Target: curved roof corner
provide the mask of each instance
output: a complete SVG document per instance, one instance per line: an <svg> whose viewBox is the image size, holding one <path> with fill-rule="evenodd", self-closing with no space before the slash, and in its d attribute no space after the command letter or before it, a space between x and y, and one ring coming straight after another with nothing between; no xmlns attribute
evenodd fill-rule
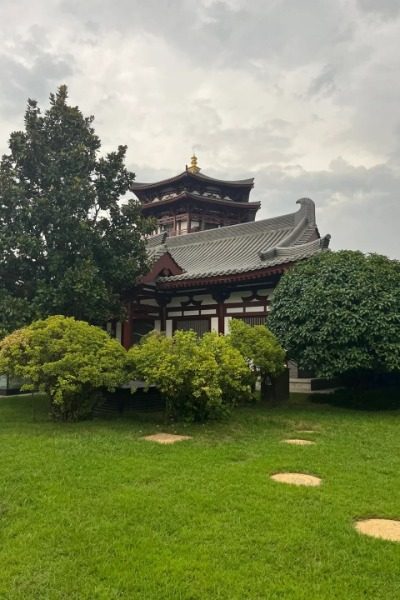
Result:
<svg viewBox="0 0 400 600"><path fill-rule="evenodd" d="M308 225L316 225L315 212L315 204L313 200L309 198L304 197L297 200L295 204L300 204L300 210L296 213L295 220L296 224L304 218L306 218Z"/></svg>

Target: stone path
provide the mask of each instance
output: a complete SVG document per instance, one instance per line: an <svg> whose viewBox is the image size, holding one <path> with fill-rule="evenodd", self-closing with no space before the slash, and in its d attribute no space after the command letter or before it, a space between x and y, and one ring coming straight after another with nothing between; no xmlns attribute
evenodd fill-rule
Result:
<svg viewBox="0 0 400 600"><path fill-rule="evenodd" d="M187 436L165 433L159 433L151 435L142 438L148 441L152 441L161 444L174 444L174 443L187 440L192 439L191 436Z"/></svg>
<svg viewBox="0 0 400 600"><path fill-rule="evenodd" d="M375 518L371 518L356 521L354 527L361 534L377 538L396 542L400 542L400 520ZM276 482L297 486L317 487L321 485L322 479L314 475L304 473L292 472L284 472L280 473L274 473L269 477ZM152 435L145 436L143 439L161 444L170 444L191 439L191 436L180 435L160 432ZM305 446L315 445L316 442L299 438L289 438L280 441L284 443L292 445ZM307 430L298 430L299 433L316 433L315 430L309 429Z"/></svg>
<svg viewBox="0 0 400 600"><path fill-rule="evenodd" d="M388 519L372 518L374 519L367 519L356 522L355 527L359 533L381 539L400 542L400 521Z"/></svg>
<svg viewBox="0 0 400 600"><path fill-rule="evenodd" d="M296 431L298 432L297 433L313 434L317 432L316 430L310 429L300 429Z"/></svg>
<svg viewBox="0 0 400 600"><path fill-rule="evenodd" d="M377 518L371 518L357 521L354 526L357 531L361 534L390 541L400 542L400 520ZM300 473L278 473L271 475L271 479L278 482L300 486L308 486L315 487L321 485L322 481L320 478L312 475ZM315 445L315 442L298 438L291 438L282 440L283 443L302 446ZM317 431L309 429L303 429L296 432L309 434Z"/></svg>
<svg viewBox="0 0 400 600"><path fill-rule="evenodd" d="M318 477L312 475L300 473L288 473L278 473L271 475L271 479L278 482L294 485L301 486L306 486L315 487L321 485L322 480Z"/></svg>
<svg viewBox="0 0 400 600"><path fill-rule="evenodd" d="M304 446L311 445L315 445L315 442L313 441L302 439L285 439L281 442L284 443L294 445Z"/></svg>

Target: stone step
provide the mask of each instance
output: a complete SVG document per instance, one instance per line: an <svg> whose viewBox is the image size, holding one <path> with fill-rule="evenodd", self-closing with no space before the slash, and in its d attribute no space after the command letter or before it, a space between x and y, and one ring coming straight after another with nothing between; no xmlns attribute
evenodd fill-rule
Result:
<svg viewBox="0 0 400 600"><path fill-rule="evenodd" d="M289 385L290 393L305 393L309 394L314 393L322 394L334 393L336 390L341 389L334 380L326 380L319 378L290 378Z"/></svg>

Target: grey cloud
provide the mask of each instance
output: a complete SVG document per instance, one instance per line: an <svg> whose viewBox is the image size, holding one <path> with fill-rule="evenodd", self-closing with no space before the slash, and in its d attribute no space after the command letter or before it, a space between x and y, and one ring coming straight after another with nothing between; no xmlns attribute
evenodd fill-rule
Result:
<svg viewBox="0 0 400 600"><path fill-rule="evenodd" d="M216 118L213 127L208 127L207 121L200 119L186 123L186 136L198 141L197 146L200 153L207 153L212 156L214 161L220 163L222 159L226 166L229 176L236 177L235 172L247 159L250 154L255 157L258 164L293 160L296 156L293 150L293 140L296 134L295 126L283 120L274 119L262 122L256 127L248 127L244 125L236 127L225 127L220 117L219 124Z"/></svg>
<svg viewBox="0 0 400 600"><path fill-rule="evenodd" d="M398 234L398 224L400 220L400 173L391 168L389 164L379 164L369 168L351 165L339 157L333 161L328 170L314 171L307 171L299 166L284 168L273 166L256 174L253 198L262 201L261 216L265 217L293 211L295 199L307 195L316 201L318 222L321 233L332 233L332 247L336 249L343 248L360 249L366 252L381 252L393 257L400 257L400 238Z"/></svg>
<svg viewBox="0 0 400 600"><path fill-rule="evenodd" d="M217 4L211 6L210 15L216 18L215 25L211 29L217 38L221 30L229 30L230 55L238 60L242 56L249 58L268 57L289 66L300 65L315 59L318 54L327 50L334 44L352 36L352 26L343 20L343 14L339 3L333 3L328 0L322 0L317 3L311 0L281 0L280 2L266 3L262 0L244 4L245 8L239 11L229 10L225 5Z"/></svg>
<svg viewBox="0 0 400 600"><path fill-rule="evenodd" d="M326 0L315 1L311 0L283 0L267 3L263 0L253 0L237 10L223 2L214 2L206 7L196 0L119 0L118 10L107 0L64 0L61 5L66 14L81 18L90 24L90 28L100 26L103 32L112 28L128 32L146 31L167 40L169 44L175 45L188 57L197 62L225 65L233 61L237 65L259 58L272 58L287 65L298 65L314 59L319 53L327 51L335 44L351 38L354 25L345 20L345 11L340 4Z"/></svg>
<svg viewBox="0 0 400 600"><path fill-rule="evenodd" d="M400 174L399 52L400 22L395 19L400 9L399 0L268 0L243 0L212 2L197 0L59 0L49 1L4 0L0 4L0 20L7 25L0 47L0 73L4 84L0 88L1 143L22 117L27 97L35 97L46 107L48 95L61 83L69 82L71 97L86 114L96 114L95 126L107 149L124 142L129 146L128 159L139 180L155 180L173 175L183 169L194 144L206 174L235 179L255 175L254 200L262 200L261 218L293 211L296 198L308 195L316 200L321 231L333 233L333 247L357 247L400 256L398 237Z"/></svg>
<svg viewBox="0 0 400 600"><path fill-rule="evenodd" d="M53 55L46 45L45 36L41 36L39 30L33 30L31 38L24 42L19 39L15 40L11 52L8 48L6 53L0 51L0 71L3 81L8 82L0 87L0 95L1 111L5 117L21 113L29 96L40 101L46 100L51 91L73 73L74 62L71 56L67 55L61 56Z"/></svg>
<svg viewBox="0 0 400 600"><path fill-rule="evenodd" d="M311 82L309 89L309 93L311 96L320 94L324 95L328 95L332 94L336 90L335 81L336 69L331 65L325 65L320 74L315 78Z"/></svg>
<svg viewBox="0 0 400 600"><path fill-rule="evenodd" d="M358 0L358 4L361 9L367 12L379 14L383 17L388 18L396 16L400 13L400 5L398 0Z"/></svg>
<svg viewBox="0 0 400 600"><path fill-rule="evenodd" d="M287 167L271 166L258 174L261 185L267 189L275 187L277 181L279 189L285 192L298 192L304 195L321 194L325 198L332 194L339 193L356 196L360 193L371 194L384 192L388 195L400 195L400 175L386 163L373 166L369 168L362 166L354 166L339 157L331 162L329 170L308 171L299 165L294 165Z"/></svg>

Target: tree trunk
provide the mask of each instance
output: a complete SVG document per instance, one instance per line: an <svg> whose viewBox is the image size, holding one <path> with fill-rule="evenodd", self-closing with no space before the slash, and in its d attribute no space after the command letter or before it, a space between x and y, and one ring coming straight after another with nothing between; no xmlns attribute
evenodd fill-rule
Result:
<svg viewBox="0 0 400 600"><path fill-rule="evenodd" d="M260 393L261 401L266 402L268 402L271 398L270 392L268 384L268 378L266 374L261 374L261 389Z"/></svg>

